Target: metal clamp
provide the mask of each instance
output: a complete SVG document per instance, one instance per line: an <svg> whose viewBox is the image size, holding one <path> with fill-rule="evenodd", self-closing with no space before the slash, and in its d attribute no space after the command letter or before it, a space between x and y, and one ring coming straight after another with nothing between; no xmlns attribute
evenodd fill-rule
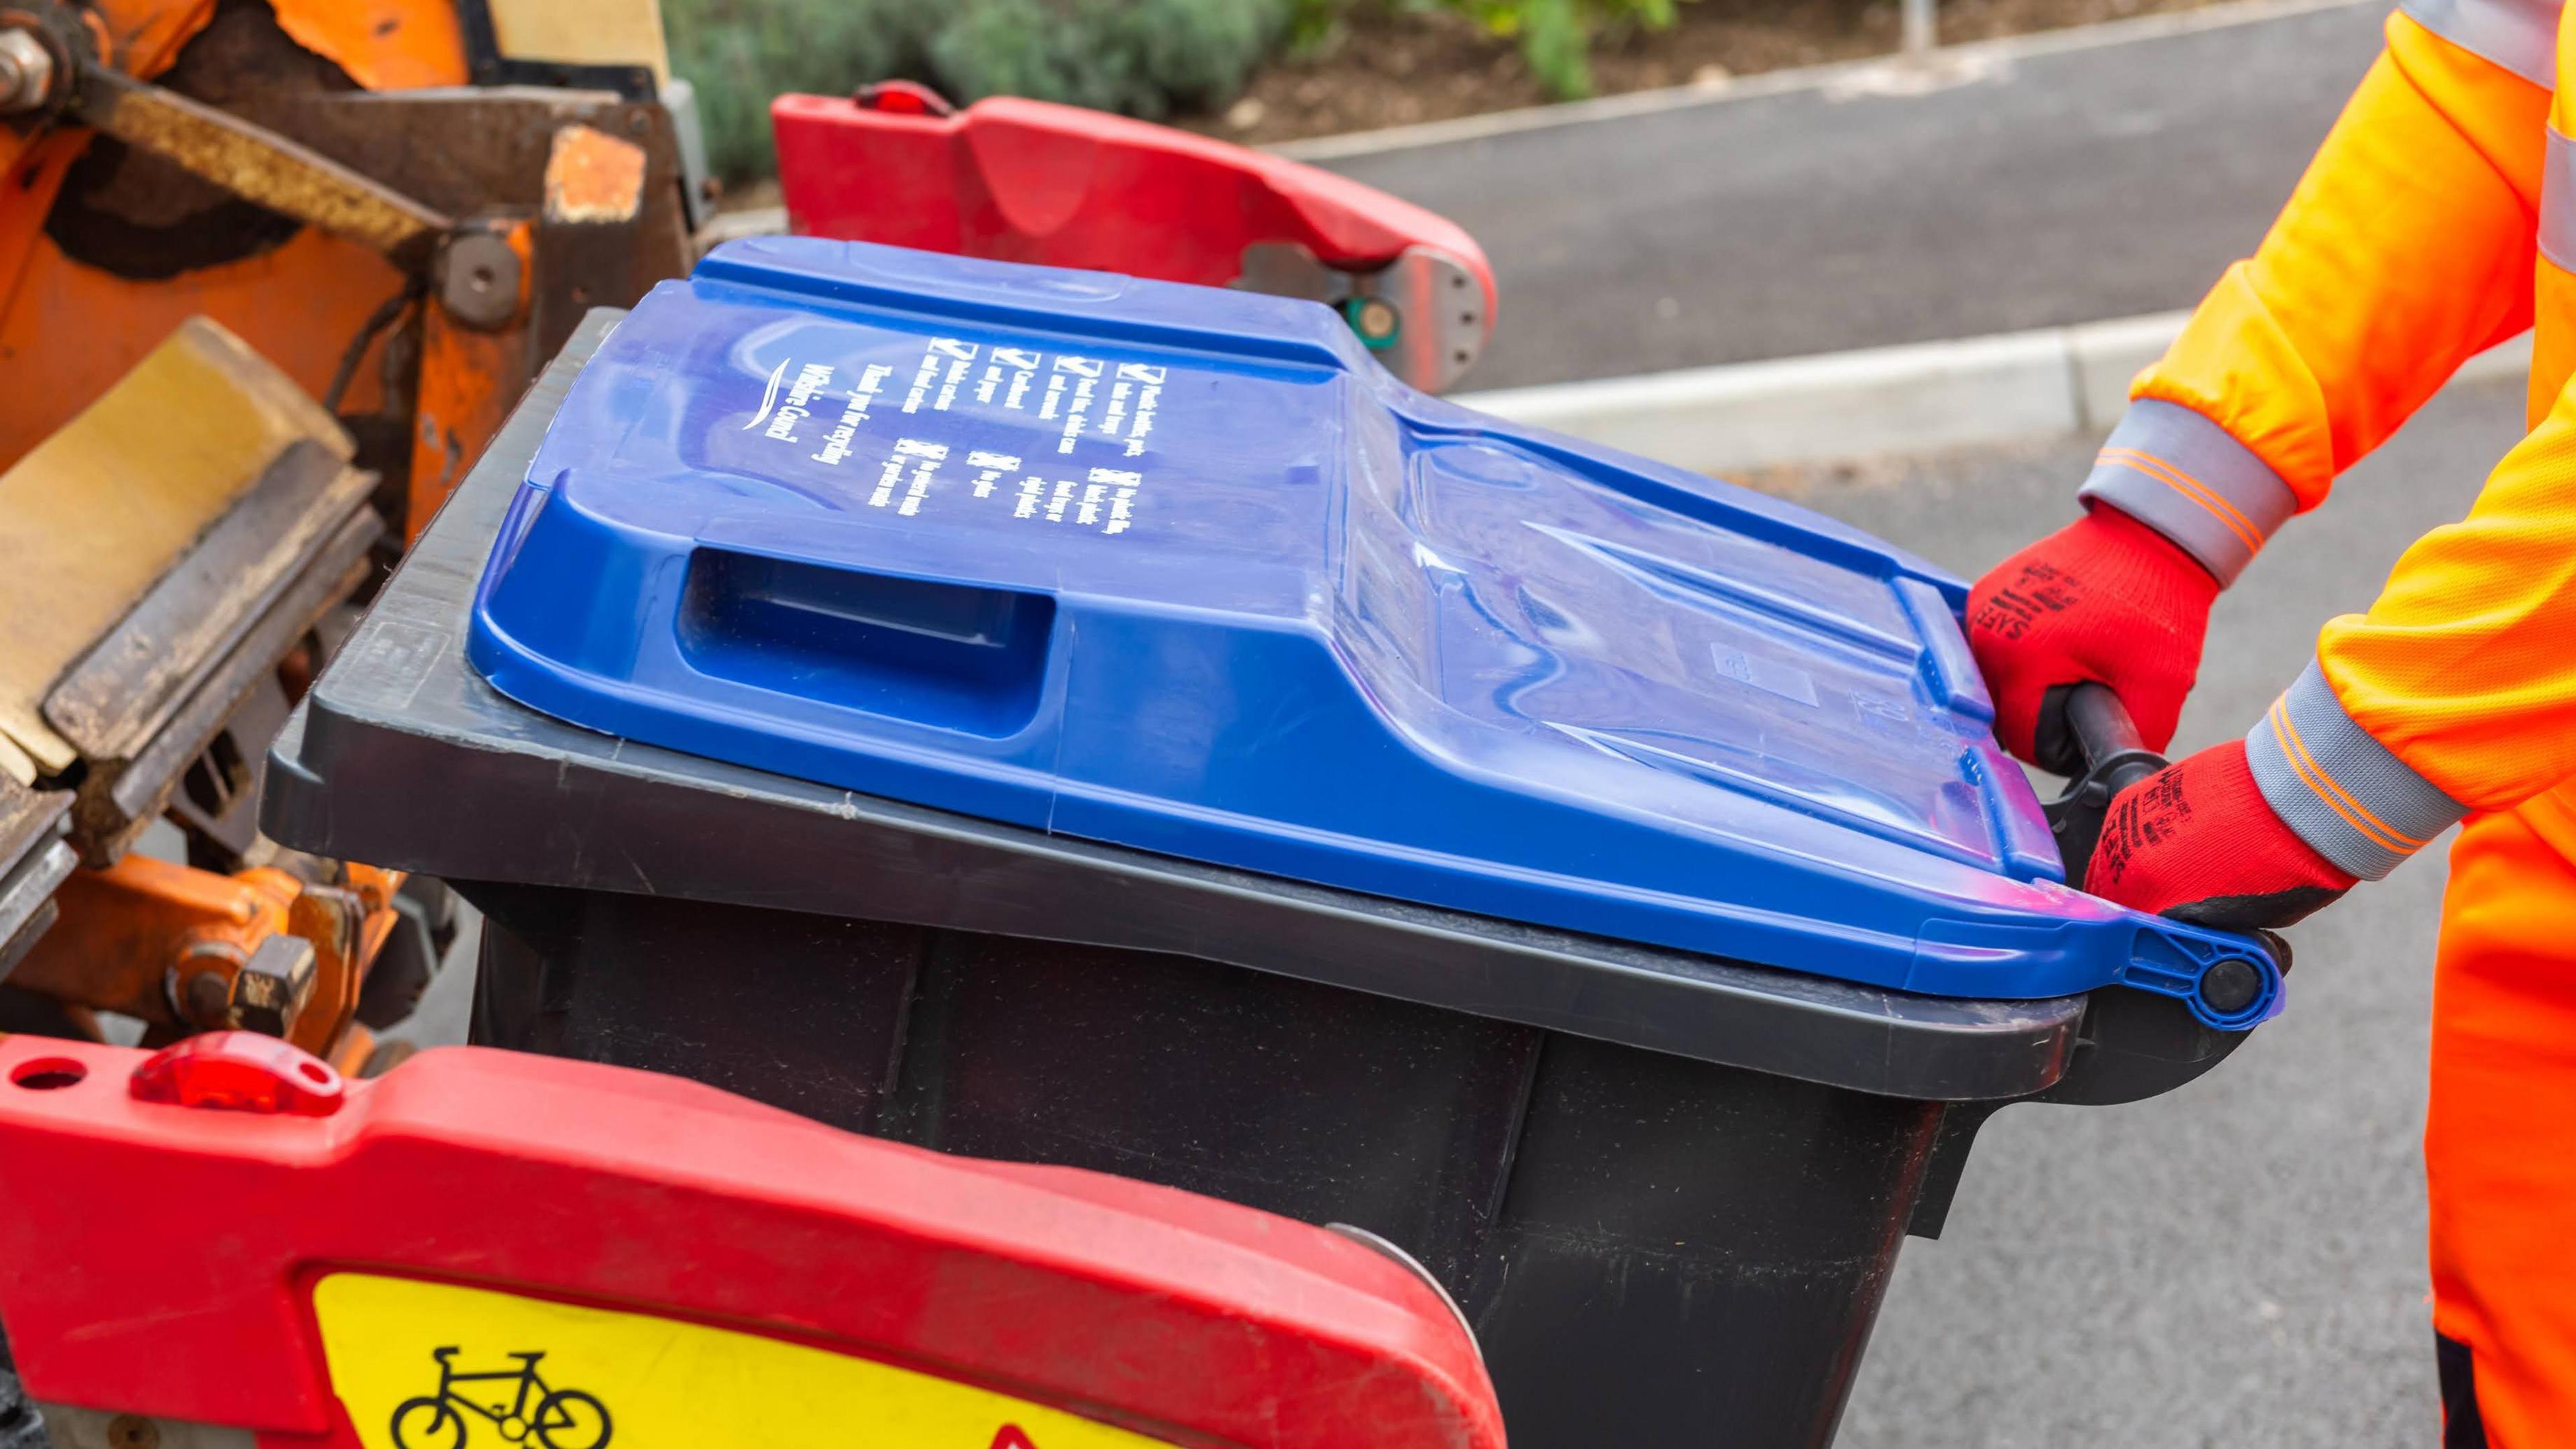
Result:
<svg viewBox="0 0 2576 1449"><path fill-rule="evenodd" d="M1386 265L1366 271L1347 271L1324 264L1307 246L1292 242L1256 242L1244 248L1241 272L1232 285L1241 289L1317 301L1336 308L1375 358L1399 379L1425 392L1439 393L1454 385L1480 355L1489 331L1484 292L1470 268L1449 254L1421 245L1409 246Z"/></svg>

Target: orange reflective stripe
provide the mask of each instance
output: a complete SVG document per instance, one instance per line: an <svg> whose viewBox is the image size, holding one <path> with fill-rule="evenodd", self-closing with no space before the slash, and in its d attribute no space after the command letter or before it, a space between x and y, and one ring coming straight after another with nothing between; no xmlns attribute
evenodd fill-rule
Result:
<svg viewBox="0 0 2576 1449"><path fill-rule="evenodd" d="M2386 825L2337 784L2312 757L2289 718L2284 702L2276 700L2268 718L2293 768L2319 799L2349 824L2385 848L2409 855L2428 842L2405 835Z"/></svg>
<svg viewBox="0 0 2576 1449"><path fill-rule="evenodd" d="M2252 551L2259 551L2265 541L2264 532L2241 512L2221 496L2178 468L2141 451L2124 448L2104 448L2096 461L2127 466L2165 483L2211 512Z"/></svg>

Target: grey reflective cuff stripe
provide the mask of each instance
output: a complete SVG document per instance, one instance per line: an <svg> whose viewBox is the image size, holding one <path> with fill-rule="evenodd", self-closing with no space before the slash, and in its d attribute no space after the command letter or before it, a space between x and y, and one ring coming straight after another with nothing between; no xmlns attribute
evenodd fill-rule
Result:
<svg viewBox="0 0 2576 1449"><path fill-rule="evenodd" d="M2353 721L2314 661L2247 736L2248 761L2259 790L2277 814L2324 858L2359 879L2380 879L2469 811L2413 770Z"/></svg>
<svg viewBox="0 0 2576 1449"><path fill-rule="evenodd" d="M2544 258L2564 271L2576 271L2576 143L2561 135L2554 125L2545 128L2546 141L2537 236L2538 249Z"/></svg>
<svg viewBox="0 0 2576 1449"><path fill-rule="evenodd" d="M2233 583L2268 538L2297 511L2297 496L2266 464L2217 424L2187 407L2143 398L2132 403L2100 453L2080 496L2104 501L2162 533L2203 564L2224 585Z"/></svg>
<svg viewBox="0 0 2576 1449"><path fill-rule="evenodd" d="M2557 0L2405 0L2398 8L2428 31L2545 89L2555 88L2557 27L2561 7Z"/></svg>

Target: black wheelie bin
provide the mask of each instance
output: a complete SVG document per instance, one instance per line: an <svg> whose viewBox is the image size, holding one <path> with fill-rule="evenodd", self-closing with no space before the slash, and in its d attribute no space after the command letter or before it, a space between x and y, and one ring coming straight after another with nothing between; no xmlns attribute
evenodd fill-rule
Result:
<svg viewBox="0 0 2576 1449"><path fill-rule="evenodd" d="M2065 887L2043 807L1989 736L1990 707L1959 632L1960 584L1866 535L1754 493L1443 403L1396 383L1324 307L1267 297L800 238L733 242L626 314L595 313L504 430L279 738L268 775L265 828L285 845L439 875L487 913L475 1039L691 1076L844 1127L962 1153L1100 1168L1379 1235L1418 1258L1473 1322L1521 1449L1829 1442L1902 1237L1938 1230L1976 1126L2002 1102L2128 1100L2189 1080L2279 1006L2279 965L2262 944L2130 914Z"/></svg>

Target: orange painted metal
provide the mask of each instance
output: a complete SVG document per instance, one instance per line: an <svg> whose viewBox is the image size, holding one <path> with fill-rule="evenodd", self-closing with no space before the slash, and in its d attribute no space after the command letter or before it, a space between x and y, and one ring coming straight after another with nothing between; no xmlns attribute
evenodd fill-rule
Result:
<svg viewBox="0 0 2576 1449"><path fill-rule="evenodd" d="M68 125L26 137L0 127L0 380L42 378L43 386L0 386L0 469L12 464L104 392L191 315L219 321L317 398L369 317L407 285L401 271L367 247L307 227L267 252L155 279L132 279L72 260L44 231L65 175L93 140L86 128ZM374 1038L352 1020L366 972L400 923L392 904L403 874L347 865L338 884L312 884L279 869L253 869L230 877L131 854L105 870L80 870L58 893L62 916L10 979L70 1004L76 1015L111 1009L175 1030L210 1024L242 963L269 937L292 933L315 947L313 992L288 1033L305 1050L366 1058ZM523 221L505 234L522 260L518 317L498 332L453 327L435 305L424 307L412 528L415 534L476 457L528 381L527 287L530 227ZM371 90L460 85L470 80L463 39L452 0L271 0L280 28ZM90 17L100 53L110 67L144 79L161 74L216 13L216 0L96 0ZM361 362L340 405L349 414L410 411L407 400L383 397L383 337Z"/></svg>
<svg viewBox="0 0 2576 1449"><path fill-rule="evenodd" d="M43 232L64 175L91 141L91 132L75 125L28 140L0 127L0 379L22 368L42 368L44 387L0 387L0 468L7 468L125 373L158 340L192 314L219 320L317 397L326 390L341 356L372 311L404 285L397 270L362 246L306 230L265 254L153 280L127 279L72 261ZM469 77L460 30L450 0L276 0L277 21L297 42L332 60L368 89L464 84ZM214 14L214 0L104 0L95 8L104 53L116 68L146 79L161 72ZM378 341L341 404L350 413L376 412L382 403Z"/></svg>
<svg viewBox="0 0 2576 1449"><path fill-rule="evenodd" d="M392 891L399 888L401 874L356 868L393 884L389 887L305 885L289 910L289 929L315 946L317 971L312 995L286 1036L290 1042L319 1056L334 1057L351 1027L366 975L398 923L399 916L391 907Z"/></svg>
<svg viewBox="0 0 2576 1449"><path fill-rule="evenodd" d="M183 45L205 27L216 10L216 0L93 0L88 10L105 59L118 69L140 77L150 77L169 67Z"/></svg>
<svg viewBox="0 0 2576 1449"><path fill-rule="evenodd" d="M544 177L544 212L549 221L588 223L631 221L641 209L648 162L644 147L586 125L570 125L556 131Z"/></svg>
<svg viewBox="0 0 2576 1449"><path fill-rule="evenodd" d="M516 317L499 331L481 331L458 324L436 305L424 308L405 542L414 542L474 462L533 378L531 346L527 331L529 277L532 273L531 224L523 221L511 224L503 235L520 259L520 290Z"/></svg>
<svg viewBox="0 0 2576 1449"><path fill-rule="evenodd" d="M336 63L366 90L389 90L466 84L470 77L462 32L452 0L271 0L278 23L296 42Z"/></svg>
<svg viewBox="0 0 2576 1449"><path fill-rule="evenodd" d="M349 1049L354 1015L367 973L401 920L392 904L405 876L366 866L347 867L342 885L313 884L280 869L262 867L227 876L130 854L108 869L78 871L57 893L62 916L11 974L11 983L87 1008L109 1010L181 1030L224 1024L203 1007L227 999L233 977L263 941L282 933L302 937L315 948L313 991L288 1031L288 1041L317 1055L333 1056Z"/></svg>
<svg viewBox="0 0 2576 1449"><path fill-rule="evenodd" d="M52 265L37 265L38 255L51 249L41 236L44 223L66 171L88 145L91 133L79 128L42 131L29 138L0 127L0 299L0 369L11 367L22 357L41 359L48 370L48 386L0 388L0 468L5 468L122 374L190 309L183 309L159 327L140 321L127 327L120 312L89 319L86 338L40 339L12 326L19 297L44 294L68 264L52 250ZM88 14L103 57L116 68L147 79L168 68L182 46L206 26L215 11L215 0L97 0ZM109 358L80 371L91 386L52 381L58 349L79 354L102 342Z"/></svg>
<svg viewBox="0 0 2576 1449"><path fill-rule="evenodd" d="M186 1002L190 978L212 971L224 985L262 940L289 930L290 910L303 886L286 872L263 868L228 877L133 854L104 869L77 871L56 893L62 916L11 974L11 984L80 1004L160 1023L181 1021L173 1002Z"/></svg>
<svg viewBox="0 0 2576 1449"><path fill-rule="evenodd" d="M43 373L45 386L0 387L0 469L9 466L93 401L190 315L205 315L226 326L315 397L325 392L339 359L370 314L405 285L397 269L363 246L306 229L269 253L160 280L134 281L71 261L47 237L37 236L14 296L0 318L0 377ZM358 370L343 409L371 412L381 400L380 369L372 358Z"/></svg>

